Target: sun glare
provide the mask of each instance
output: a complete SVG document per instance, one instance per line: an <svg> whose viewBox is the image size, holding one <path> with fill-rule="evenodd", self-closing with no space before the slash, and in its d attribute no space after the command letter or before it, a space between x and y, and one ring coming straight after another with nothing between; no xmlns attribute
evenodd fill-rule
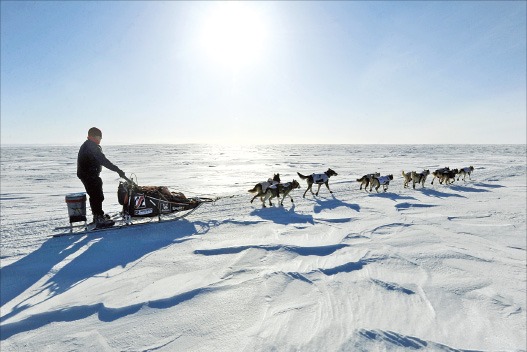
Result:
<svg viewBox="0 0 527 352"><path fill-rule="evenodd" d="M231 68L236 68L253 64L263 55L267 38L267 32L261 16L254 8L250 8L251 3L231 2L216 3L214 8L206 18L202 27L200 44L205 54L211 59Z"/></svg>

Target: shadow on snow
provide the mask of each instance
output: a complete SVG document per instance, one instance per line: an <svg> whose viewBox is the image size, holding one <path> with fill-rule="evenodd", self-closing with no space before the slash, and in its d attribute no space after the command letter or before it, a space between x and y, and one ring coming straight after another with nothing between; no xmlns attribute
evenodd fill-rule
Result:
<svg viewBox="0 0 527 352"><path fill-rule="evenodd" d="M307 223L314 224L313 216L311 215L297 214L294 210L296 205L292 204L294 205L288 210L285 209L285 207L281 206L270 207L258 209L254 209L250 214L251 215L257 216L265 220L269 220L274 222L278 224L286 225L294 223Z"/></svg>
<svg viewBox="0 0 527 352"><path fill-rule="evenodd" d="M21 294L40 280L50 274L52 268L80 250L86 249L60 269L43 284L40 291L35 293L35 296L46 290L50 291L46 300L66 291L83 281L108 271L119 266L123 267L151 253L175 243L181 243L197 232L195 226L186 220L182 220L175 223L155 223L150 226L109 231L102 234L90 234L82 237L74 236L48 239L40 248L14 263L0 269L0 278L2 282L1 299L2 306ZM29 297L20 303L9 313L1 318L5 320L32 306L28 301L33 297ZM32 323L28 326L22 325L8 334L6 326L2 326L1 340L5 339L9 336L32 328ZM123 241L134 244L123 248ZM67 321L67 318L59 318L58 321ZM61 312L56 314L61 317Z"/></svg>

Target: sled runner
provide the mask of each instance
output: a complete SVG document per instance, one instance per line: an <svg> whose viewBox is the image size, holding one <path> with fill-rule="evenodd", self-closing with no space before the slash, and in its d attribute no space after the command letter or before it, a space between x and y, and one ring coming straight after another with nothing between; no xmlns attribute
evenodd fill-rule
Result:
<svg viewBox="0 0 527 352"><path fill-rule="evenodd" d="M197 197L187 198L183 193L171 191L166 186L140 186L131 179L126 178L122 178L119 184L117 193L119 204L123 206L122 211L111 219L115 221L115 225L101 228L96 227L94 223L87 224L86 219L85 194L78 193L66 196L66 200L70 217L70 226L60 227L55 228L56 231L64 231L51 236L58 237L70 235L80 235L88 233L122 228L128 226L136 226L140 224L150 223L145 221L133 222L134 219L140 220L141 219L152 220L157 217L157 221L173 221L181 219L189 215L196 210L204 203L209 203L215 201L215 199L203 197ZM85 221L82 225L74 225L75 222L80 222Z"/></svg>

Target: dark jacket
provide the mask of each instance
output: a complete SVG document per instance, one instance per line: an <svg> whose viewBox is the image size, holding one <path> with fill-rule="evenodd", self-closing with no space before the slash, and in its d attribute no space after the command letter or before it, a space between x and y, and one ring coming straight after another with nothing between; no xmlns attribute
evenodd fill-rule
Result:
<svg viewBox="0 0 527 352"><path fill-rule="evenodd" d="M83 179L99 177L101 171L103 166L122 175L123 172L106 158L102 151L102 148L96 143L88 139L81 146L78 154L77 167L77 174L78 178Z"/></svg>

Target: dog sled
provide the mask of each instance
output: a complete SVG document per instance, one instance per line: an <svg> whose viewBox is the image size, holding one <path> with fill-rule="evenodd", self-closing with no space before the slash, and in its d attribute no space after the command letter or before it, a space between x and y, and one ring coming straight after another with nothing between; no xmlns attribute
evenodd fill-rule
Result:
<svg viewBox="0 0 527 352"><path fill-rule="evenodd" d="M166 221L175 221L186 217L206 203L213 203L216 199L204 197L194 197L188 198L182 193L169 190L166 186L139 186L136 180L123 177L118 186L117 194L119 203L122 207L122 211L108 218L115 224L105 227L97 227L95 223L87 223L86 210L86 193L70 194L66 196L70 225L54 229L60 232L51 236L58 237L70 235L77 235L141 225L152 222L157 217L157 222ZM74 224L81 222L84 224Z"/></svg>

